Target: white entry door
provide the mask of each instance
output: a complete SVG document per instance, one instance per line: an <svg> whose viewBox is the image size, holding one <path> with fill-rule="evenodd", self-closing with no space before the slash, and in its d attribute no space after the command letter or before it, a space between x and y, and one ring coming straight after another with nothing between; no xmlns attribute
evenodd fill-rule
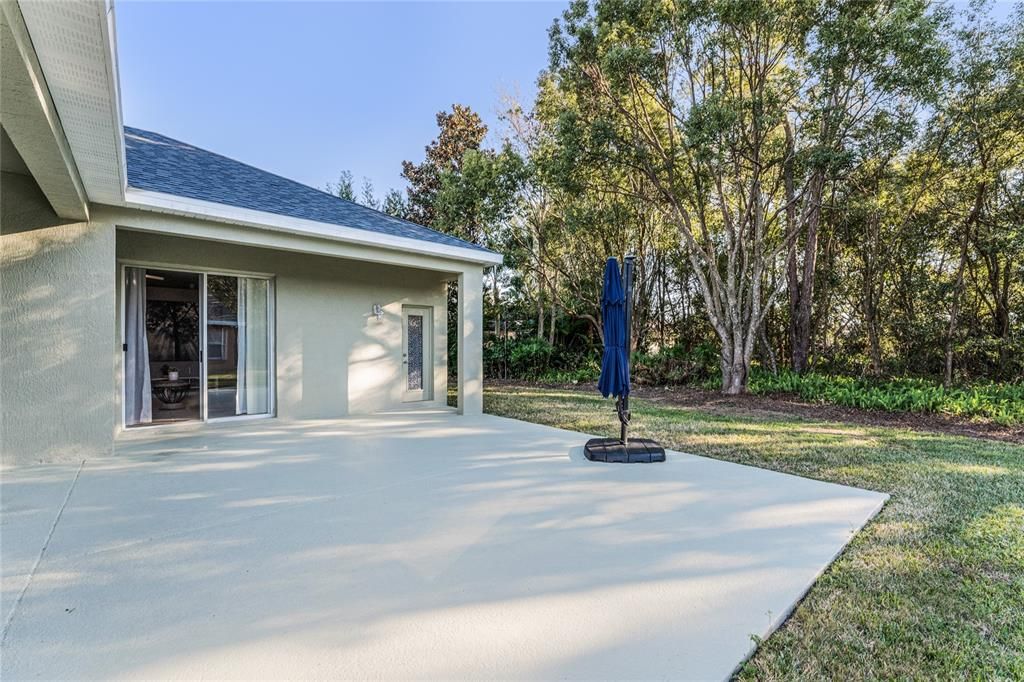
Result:
<svg viewBox="0 0 1024 682"><path fill-rule="evenodd" d="M403 306L403 357L404 401L420 401L432 399L433 373L433 349L432 308L425 307Z"/></svg>

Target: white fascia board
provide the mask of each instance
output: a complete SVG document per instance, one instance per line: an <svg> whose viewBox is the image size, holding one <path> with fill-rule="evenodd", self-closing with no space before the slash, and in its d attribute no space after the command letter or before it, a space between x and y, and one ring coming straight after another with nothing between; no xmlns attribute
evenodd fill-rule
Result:
<svg viewBox="0 0 1024 682"><path fill-rule="evenodd" d="M502 264L504 258L495 252L448 245L343 226L210 202L128 187L125 192L125 207L222 222L250 227L382 248L404 252L430 255L480 264L486 266Z"/></svg>
<svg viewBox="0 0 1024 682"><path fill-rule="evenodd" d="M111 98L112 108L111 114L115 132L114 139L119 185L119 199L123 198L127 185L127 168L121 95L116 32L116 20L113 0L105 0L104 40L107 46L106 58L107 62L108 86Z"/></svg>
<svg viewBox="0 0 1024 682"><path fill-rule="evenodd" d="M78 169L87 196L93 203L116 204L122 200L126 182L123 130L116 53L113 5L109 0L77 0L61 2L49 2L42 0L17 0L47 84L48 89Z"/></svg>

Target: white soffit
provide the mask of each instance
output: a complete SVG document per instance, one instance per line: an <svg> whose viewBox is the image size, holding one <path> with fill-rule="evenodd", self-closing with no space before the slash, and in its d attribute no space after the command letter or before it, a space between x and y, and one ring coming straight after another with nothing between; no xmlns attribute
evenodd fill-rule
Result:
<svg viewBox="0 0 1024 682"><path fill-rule="evenodd" d="M72 0L57 2L42 0L21 0L19 4L53 100L88 196L95 203L122 204L126 176L112 5L102 0Z"/></svg>
<svg viewBox="0 0 1024 682"><path fill-rule="evenodd" d="M3 170L26 173L32 176L59 217L71 220L87 220L89 216L87 196L69 145L62 128L23 17L17 4L6 0L0 0L0 93L0 112L5 138L9 137L14 149L3 149ZM10 161L17 155L25 164L20 168Z"/></svg>

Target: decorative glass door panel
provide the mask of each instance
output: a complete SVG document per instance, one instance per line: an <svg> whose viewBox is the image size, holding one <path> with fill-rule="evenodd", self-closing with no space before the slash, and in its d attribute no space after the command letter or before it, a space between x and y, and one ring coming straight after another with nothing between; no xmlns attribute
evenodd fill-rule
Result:
<svg viewBox="0 0 1024 682"><path fill-rule="evenodd" d="M432 309L427 307L403 307L403 337L404 401L430 400L432 396L433 378L433 368Z"/></svg>

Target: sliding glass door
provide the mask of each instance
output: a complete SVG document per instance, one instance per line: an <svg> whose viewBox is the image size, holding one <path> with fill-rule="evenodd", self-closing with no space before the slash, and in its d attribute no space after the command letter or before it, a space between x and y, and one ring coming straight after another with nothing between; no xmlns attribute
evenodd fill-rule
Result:
<svg viewBox="0 0 1024 682"><path fill-rule="evenodd" d="M207 276L207 369L208 419L242 415L268 414L270 405L269 284L267 279L212 274Z"/></svg>
<svg viewBox="0 0 1024 682"><path fill-rule="evenodd" d="M245 415L267 415L273 411L273 359L272 355L273 321L272 281L264 277L258 277L126 266L123 271L124 424L132 426L192 420L230 418Z"/></svg>

